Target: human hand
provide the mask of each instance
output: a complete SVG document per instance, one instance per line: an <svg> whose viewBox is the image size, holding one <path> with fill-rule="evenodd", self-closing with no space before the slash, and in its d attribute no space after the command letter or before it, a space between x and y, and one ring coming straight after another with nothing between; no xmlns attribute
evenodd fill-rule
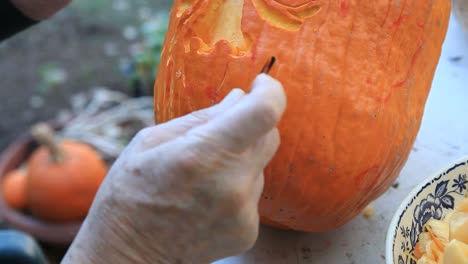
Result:
<svg viewBox="0 0 468 264"><path fill-rule="evenodd" d="M203 263L238 254L252 247L257 238L259 224L258 203L263 187L263 170L279 147L279 135L276 126L285 110L286 102L284 91L279 83L267 75L260 75L254 82L252 91L246 95L241 89L234 89L220 104L156 126L142 130L132 141L111 169L100 189L83 227L63 262L111 263Z"/></svg>

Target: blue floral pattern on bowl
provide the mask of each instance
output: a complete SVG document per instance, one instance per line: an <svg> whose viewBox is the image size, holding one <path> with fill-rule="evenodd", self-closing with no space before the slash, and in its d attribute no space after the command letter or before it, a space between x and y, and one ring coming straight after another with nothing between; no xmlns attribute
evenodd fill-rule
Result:
<svg viewBox="0 0 468 264"><path fill-rule="evenodd" d="M410 256L412 255L419 236L428 220L432 218L440 220L449 212L454 209L457 203L463 199L467 194L468 184L468 160L466 158L457 162L453 165L432 177L428 178L411 193L404 201L398 210L393 220L387 235L387 264L417 264ZM391 252L388 252L388 244L391 243Z"/></svg>

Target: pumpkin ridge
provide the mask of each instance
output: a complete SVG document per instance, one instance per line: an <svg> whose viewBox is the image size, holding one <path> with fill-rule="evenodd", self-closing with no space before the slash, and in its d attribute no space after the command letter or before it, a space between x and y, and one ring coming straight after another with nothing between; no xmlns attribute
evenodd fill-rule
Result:
<svg viewBox="0 0 468 264"><path fill-rule="evenodd" d="M300 142L302 142L304 135L304 131L305 127L301 126L297 132L297 138L295 141L291 150L290 158L288 159L287 164L294 164L294 160L297 154L298 149L300 146ZM283 175L283 182L285 182L283 189L278 189L277 195L271 195L274 197L282 197L282 194L287 185L292 183L289 179L293 175L287 174ZM297 70L300 66L297 60L302 57L303 52L296 52L293 65L295 66L291 69L291 73L297 72ZM304 115L309 117L309 112L310 108L306 107L304 110ZM301 37L299 37L295 44L295 49L301 49L301 48L298 42ZM305 34L305 30L301 30L298 33L300 36ZM307 99L302 98L307 105ZM279 210L279 205L273 210Z"/></svg>
<svg viewBox="0 0 468 264"><path fill-rule="evenodd" d="M389 0L386 2L388 2L386 14L381 24L381 28L383 28L385 24L390 13L391 8L393 0Z"/></svg>
<svg viewBox="0 0 468 264"><path fill-rule="evenodd" d="M352 16L350 18L349 34L347 36L343 57L343 61L341 69L341 78L337 82L337 86L342 87L346 86L346 82L348 74L347 67L349 55L349 51L351 43L354 39L352 37L352 32L354 31L356 14L356 10L350 6L348 6L348 9L351 9ZM332 134L332 141L336 140L339 126L343 119L342 114L343 116L343 110L344 106L343 106L345 99L344 91L342 90L340 97L341 97L339 103L337 116L334 128ZM333 160L337 161L337 150L338 144L332 144L333 148L332 154L333 156ZM327 215L334 210L330 207L326 213ZM360 2L361 1L357 1L355 6L359 6ZM340 6L343 2L341 0ZM335 175L336 177L336 170ZM349 198L345 199L348 200ZM304 210L307 211L308 209ZM333 165L336 166L336 164ZM330 175L327 176L330 177Z"/></svg>
<svg viewBox="0 0 468 264"><path fill-rule="evenodd" d="M339 123L341 119L341 114L343 109L343 105L344 95L341 89L340 92L335 96L340 98L338 104L337 109L338 108L336 116L336 121L334 127L331 131L331 135L326 137L329 141L333 141L336 137L336 131ZM346 59L348 54L349 48L349 44L351 40L351 34L348 34L345 43L345 49L343 53L344 62L342 64L340 68L341 75L335 79L335 84L342 82L345 78L346 73L345 72ZM333 145L330 154L329 161L334 160L336 161L336 145ZM332 177L330 174L330 164L322 164L321 167L329 167L324 173L326 178ZM306 212L310 209L311 204L305 206L301 211ZM313 183L312 179L308 177L306 186L308 186ZM353 26L353 19L351 18L349 23L351 29ZM328 214L328 211L332 210L330 207L323 212L323 214ZM302 190L307 189L305 188ZM338 16L338 10L337 13ZM336 176L336 174L333 175ZM329 181L331 180L326 180Z"/></svg>
<svg viewBox="0 0 468 264"><path fill-rule="evenodd" d="M276 193L270 195L274 199L278 199L278 197L282 197L285 190L290 186L296 186L297 184L288 180L285 180L285 184L280 188L276 190ZM317 42L314 47L320 46L319 45L321 37L320 36L321 28L326 24L331 12L330 11L330 5L328 5L327 10L327 16L319 26L320 27L316 30L317 34L316 38ZM289 160L288 164L290 164L292 159L296 156L297 148L301 144L293 144L293 150L291 150L291 158L287 160ZM308 117L312 108L312 104L305 104L304 115ZM313 178L309 176L302 185L302 190L306 189L305 187L309 185ZM278 212L281 206L280 203L276 203L276 206L271 207L269 210L274 212ZM316 58L318 52L313 52L313 56L314 66L316 66L317 59ZM314 85L311 87L315 88L318 87L316 79L312 78L314 81ZM281 223L284 218L280 219L275 218L274 222ZM299 132L297 142L301 141L301 135ZM295 57L295 60L297 60L299 54L303 54L300 52L298 52ZM303 209L300 209L299 212L308 209L307 208ZM304 31L300 31L299 34L303 34ZM286 179L289 177L286 174ZM300 192L299 191L300 195L304 192ZM303 130L303 127L299 128Z"/></svg>
<svg viewBox="0 0 468 264"><path fill-rule="evenodd" d="M377 166L373 163L371 163L368 167L361 171L358 171L358 167L355 167L354 169L350 171L350 175L356 175L356 178L360 181L358 182L362 181L361 177L365 177L366 173L375 168ZM368 145L365 145L361 147L360 151L363 153L360 158L355 162L359 164L365 161L365 157L369 157L367 153L371 150L370 149ZM388 6L388 8L385 15L384 22L385 22L390 13L391 6L392 0L390 0ZM363 93L364 86L359 86L357 91L358 97L361 97ZM363 186L359 186L359 184L356 180L353 185L361 191L365 189ZM376 43L376 50L375 48L376 53L376 57L378 57L378 51L377 47L378 45ZM381 41L379 37L375 37L376 41ZM383 25L377 30L381 31L383 27ZM375 75L376 69L377 68L375 68L371 70L373 70ZM351 199L357 199L356 197L352 197ZM379 35L384 35L380 33L379 33ZM388 49L391 50L391 48Z"/></svg>
<svg viewBox="0 0 468 264"><path fill-rule="evenodd" d="M327 4L326 16L315 31L316 33L316 43L314 43L314 47L316 52L313 52L313 57L312 61L313 61L312 67L313 71L312 71L315 75L316 71L315 70L317 66L317 54L318 54L317 50L321 50L317 47L319 47L320 41L320 35L324 25L326 25L327 21L329 20L330 14L330 8L331 10L330 4ZM318 84L319 79L314 76L310 76L313 81L312 89L317 89L319 86L319 82ZM307 186L307 190L312 180L314 180L313 177L310 176L305 179L305 181L302 186ZM311 107L310 108L311 104L310 103L305 106L305 110L306 116L309 116L310 111ZM307 211L311 204L309 205L305 205L304 209L299 210L298 213L299 215L302 214Z"/></svg>
<svg viewBox="0 0 468 264"><path fill-rule="evenodd" d="M383 171L378 167L382 168L386 166L380 165L382 166L377 166L376 168L378 172L377 175L379 175L365 186L364 185L364 189L367 188L368 188L378 183L379 178L377 177L381 177L383 173ZM395 29L392 34L392 42L395 38L394 37L398 30L399 29ZM389 50L388 54L388 58L390 58L392 53L392 48L391 50L392 45L391 44ZM398 19L396 20L400 19L400 18L404 12L404 6L403 6ZM387 158L390 152L391 151L386 151L386 156ZM372 195L368 193L367 196L369 197L373 196ZM367 173L362 176L365 177L366 177ZM379 151L383 148L381 147L380 146ZM377 165L375 165L370 168L373 168ZM367 156L368 155L363 155L363 157ZM374 165L376 161L377 160L374 160ZM388 72L388 70L384 70L387 72ZM387 160L386 162L388 163L389 161ZM374 158L378 158L376 157L374 156ZM396 140L398 139L396 138L395 138ZM382 107L381 105L380 108Z"/></svg>
<svg viewBox="0 0 468 264"><path fill-rule="evenodd" d="M391 41L389 46L392 47L393 41L397 32L398 32L399 26L398 27L394 27L394 29L392 32L391 37ZM403 2L399 17L398 17L397 21L401 19L405 10L406 4L407 4L407 0L403 0L405 1ZM388 65L390 58L390 57L392 53L392 49L390 48L388 53L385 65ZM391 24L389 27L392 28ZM394 24L395 22L391 23Z"/></svg>
<svg viewBox="0 0 468 264"><path fill-rule="evenodd" d="M332 11L329 10L332 9L331 4L329 4L327 10L327 16L324 20L323 24L320 27L318 31L317 42L319 43L323 42L321 40L320 33L323 25L326 25L329 19L332 12ZM305 204L304 208L299 211L299 214L302 215L310 211L310 207L314 204L310 203L309 204ZM313 183L314 183L314 177L308 177L306 183L303 185L308 186L308 188L305 189L311 188L309 186ZM317 51L314 55L314 72L319 72L315 70L315 67L317 67L317 57L318 53ZM313 78L314 80L314 87L318 87L317 80L319 80L319 78ZM310 105L306 106L307 112L312 111L314 110L312 108ZM326 164L321 164L320 167L326 166ZM345 52L344 58L346 59L346 54ZM319 48L317 48L318 51L322 50ZM350 38L350 34L346 37ZM339 117L339 116L338 116L337 121L338 123ZM343 97L343 95L340 96ZM333 10L335 9L334 7ZM316 135L319 136L321 135Z"/></svg>

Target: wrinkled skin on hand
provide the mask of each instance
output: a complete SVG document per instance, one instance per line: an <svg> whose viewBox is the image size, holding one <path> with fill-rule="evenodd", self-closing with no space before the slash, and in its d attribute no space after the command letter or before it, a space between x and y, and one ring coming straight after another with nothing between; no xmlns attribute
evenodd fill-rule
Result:
<svg viewBox="0 0 468 264"><path fill-rule="evenodd" d="M113 166L98 193L86 221L64 260L65 263L204 263L241 253L251 248L257 239L259 224L258 203L263 187L263 169L273 156L279 145L279 136L276 126L285 109L286 103L284 92L280 84L267 75L260 75L254 82L251 93L245 94L241 89L234 89L220 104L156 126L142 130L132 141Z"/></svg>

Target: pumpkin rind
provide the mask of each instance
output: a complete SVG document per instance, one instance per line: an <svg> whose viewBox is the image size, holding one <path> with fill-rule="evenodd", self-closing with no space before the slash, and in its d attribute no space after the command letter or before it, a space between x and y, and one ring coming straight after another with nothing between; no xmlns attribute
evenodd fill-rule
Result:
<svg viewBox="0 0 468 264"><path fill-rule="evenodd" d="M362 211L369 202L380 196L395 180L407 159L420 126L425 104L441 52L441 47L446 34L450 12L450 1L443 0L363 1L339 0L175 0L155 85L155 108L156 122L161 123L219 102L232 88L239 87L248 92L251 82L271 55L276 57L276 63L270 74L283 83L288 99L287 111L279 125L282 143L276 155L265 171L265 185L260 207L261 222L279 227L312 232L328 231L343 225Z"/></svg>

